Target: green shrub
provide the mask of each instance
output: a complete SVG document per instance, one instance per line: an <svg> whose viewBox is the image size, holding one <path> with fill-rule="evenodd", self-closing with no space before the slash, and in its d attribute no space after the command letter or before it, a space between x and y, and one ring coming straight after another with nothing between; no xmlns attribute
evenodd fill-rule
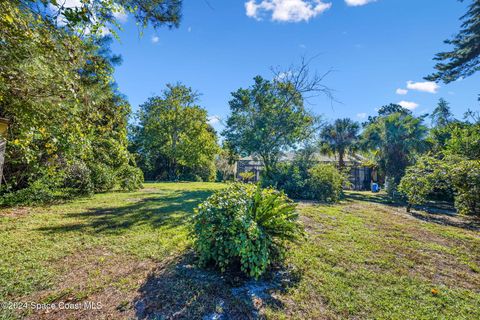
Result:
<svg viewBox="0 0 480 320"><path fill-rule="evenodd" d="M130 165L126 165L119 169L117 174L117 178L119 182L121 189L127 191L134 191L142 188L142 184L144 180L143 172L140 168L131 166Z"/></svg>
<svg viewBox="0 0 480 320"><path fill-rule="evenodd" d="M36 205L50 203L69 197L58 187L62 179L61 175L57 176L50 176L46 175L29 184L27 188L4 194L0 198L0 206L30 205Z"/></svg>
<svg viewBox="0 0 480 320"><path fill-rule="evenodd" d="M458 161L453 165L452 163L450 175L455 192L455 206L460 214L465 214L480 215L480 160L465 160L463 161Z"/></svg>
<svg viewBox="0 0 480 320"><path fill-rule="evenodd" d="M68 165L65 171L64 176L64 190L68 193L75 195L92 195L94 192L94 187L91 176L92 176L91 170L88 167L83 161L77 161L73 163Z"/></svg>
<svg viewBox="0 0 480 320"><path fill-rule="evenodd" d="M326 202L337 202L343 194L342 189L348 182L347 177L338 170L335 166L327 164L315 164L315 162L297 161L290 163L282 163L277 166L275 174L270 178L262 177L262 185L267 186L271 186L283 191L290 197L296 199L312 200Z"/></svg>
<svg viewBox="0 0 480 320"><path fill-rule="evenodd" d="M115 187L116 177L113 169L107 165L101 164L94 164L90 166L91 174L91 179L94 186L94 192L106 192L111 190Z"/></svg>
<svg viewBox="0 0 480 320"><path fill-rule="evenodd" d="M250 171L245 171L247 172L242 172L239 174L243 182L249 182L253 180L255 176L255 173Z"/></svg>
<svg viewBox="0 0 480 320"><path fill-rule="evenodd" d="M222 271L237 264L245 274L257 278L263 274L269 265L283 256L286 241L292 241L298 238L303 232L298 220L298 215L295 209L295 204L282 193L273 189L262 189L258 186L247 184L235 183L225 189L218 191L199 206L195 211L193 235L195 239L195 248L202 266L212 263Z"/></svg>
<svg viewBox="0 0 480 320"><path fill-rule="evenodd" d="M309 178L307 182L307 188L310 193L312 199L325 202L338 202L343 194L343 187L348 181L344 175L334 166L329 164L318 164L309 170Z"/></svg>
<svg viewBox="0 0 480 320"><path fill-rule="evenodd" d="M447 191L448 195L453 189L455 207L460 214L467 214L480 215L480 160L466 160L461 157L456 156L439 159L429 156L425 156L418 159L416 164L407 168L406 174L402 179L399 186L399 190L407 199L408 205L407 210L413 205L419 205L425 203L432 195L433 191Z"/></svg>

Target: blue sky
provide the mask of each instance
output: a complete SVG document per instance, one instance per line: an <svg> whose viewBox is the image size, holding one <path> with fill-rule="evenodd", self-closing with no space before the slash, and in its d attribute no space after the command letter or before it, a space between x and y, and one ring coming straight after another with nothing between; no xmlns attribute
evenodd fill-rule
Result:
<svg viewBox="0 0 480 320"><path fill-rule="evenodd" d="M249 87L255 74L271 78L270 66L287 66L299 60L302 55L310 57L318 55L311 65L311 69L321 72L335 70L325 80L325 84L335 91L334 95L340 103L333 103L322 97L311 101L309 109L329 120L341 117L349 117L358 121L376 113L376 108L386 104L402 102L417 114L431 112L441 96L450 102L453 112L460 117L467 108L478 109L477 96L479 92L480 73L449 85L424 83L423 77L433 72L433 54L447 48L442 41L458 32L460 24L458 18L465 13L467 4L454 0L258 0L184 0L182 25L177 29L139 30L131 17L123 19L123 30L119 33L121 41L113 43L112 50L123 57L123 64L116 69L115 75L120 91L128 97L134 111L149 97L162 91L167 83L182 82L201 93L200 105L207 109L210 116L224 119L228 116L230 93L241 87ZM217 129L221 129L221 123L213 123Z"/></svg>

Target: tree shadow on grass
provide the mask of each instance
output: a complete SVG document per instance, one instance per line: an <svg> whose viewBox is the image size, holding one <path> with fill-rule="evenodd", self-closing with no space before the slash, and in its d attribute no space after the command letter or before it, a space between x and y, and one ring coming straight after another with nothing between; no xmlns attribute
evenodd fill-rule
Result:
<svg viewBox="0 0 480 320"><path fill-rule="evenodd" d="M217 271L201 269L195 265L195 258L193 252L189 252L184 255L160 266L149 275L138 291L139 295L133 302L137 319L255 319L262 318L261 310L267 306L276 309L282 309L284 305L271 294L279 290L284 290L296 284L301 279L297 274L273 270L267 278L257 281L249 279L237 272L225 273L221 274Z"/></svg>
<svg viewBox="0 0 480 320"><path fill-rule="evenodd" d="M38 230L50 233L83 232L95 233L121 233L132 227L140 225L149 225L153 227L159 227L163 226L174 227L184 224L190 219L194 208L212 194L212 191L179 191L172 194L167 194L163 196L153 196L139 199L133 203L116 207L104 207L90 208L85 211L66 214L66 218L71 218L77 222L39 228Z"/></svg>

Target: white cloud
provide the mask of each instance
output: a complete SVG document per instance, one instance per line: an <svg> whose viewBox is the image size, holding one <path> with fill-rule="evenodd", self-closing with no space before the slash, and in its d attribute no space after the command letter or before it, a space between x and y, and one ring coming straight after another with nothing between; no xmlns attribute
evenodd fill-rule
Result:
<svg viewBox="0 0 480 320"><path fill-rule="evenodd" d="M123 23L127 22L128 18L128 15L126 11L123 7L119 6L118 6L113 13L113 15L119 22Z"/></svg>
<svg viewBox="0 0 480 320"><path fill-rule="evenodd" d="M307 21L329 9L333 5L330 3L326 3L321 0L261 0L257 2L259 0L250 0L245 3L246 15L253 18L260 20L271 12L271 20L285 22L296 22Z"/></svg>
<svg viewBox="0 0 480 320"><path fill-rule="evenodd" d="M187 29L188 32L191 32L192 30L193 29L189 26Z"/></svg>
<svg viewBox="0 0 480 320"><path fill-rule="evenodd" d="M357 117L363 119L367 117L367 114L365 113L359 113L358 112Z"/></svg>
<svg viewBox="0 0 480 320"><path fill-rule="evenodd" d="M152 36L151 40L153 44L154 43L158 43L160 39L158 36Z"/></svg>
<svg viewBox="0 0 480 320"><path fill-rule="evenodd" d="M362 6L372 2L374 2L377 0L345 0L346 4L349 6Z"/></svg>
<svg viewBox="0 0 480 320"><path fill-rule="evenodd" d="M413 110L417 108L420 105L414 102L406 101L403 100L398 103L398 104L403 107L409 110Z"/></svg>
<svg viewBox="0 0 480 320"><path fill-rule="evenodd" d="M213 126L214 125L220 122L220 116L216 115L212 115L214 116L209 116L207 119L207 123Z"/></svg>
<svg viewBox="0 0 480 320"><path fill-rule="evenodd" d="M427 81L425 82L418 82L408 81L407 84L407 88L411 90L415 90L425 92L433 93L437 93L440 86L434 82Z"/></svg>
<svg viewBox="0 0 480 320"><path fill-rule="evenodd" d="M408 90L399 88L396 90L396 94L401 95L406 95L408 92Z"/></svg>

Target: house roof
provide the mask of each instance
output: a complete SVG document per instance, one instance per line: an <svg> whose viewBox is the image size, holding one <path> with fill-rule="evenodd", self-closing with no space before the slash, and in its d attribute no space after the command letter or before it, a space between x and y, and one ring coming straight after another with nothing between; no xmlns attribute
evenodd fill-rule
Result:
<svg viewBox="0 0 480 320"><path fill-rule="evenodd" d="M316 161L323 162L338 162L338 157L335 155L330 155L318 153L315 153L313 157ZM366 158L359 154L352 154L354 155L346 154L344 161L347 163L354 163L358 164L363 162ZM295 157L295 152L288 152L281 157L280 161L292 161ZM261 158L253 156L244 157L238 160L245 161L250 161L261 162Z"/></svg>

